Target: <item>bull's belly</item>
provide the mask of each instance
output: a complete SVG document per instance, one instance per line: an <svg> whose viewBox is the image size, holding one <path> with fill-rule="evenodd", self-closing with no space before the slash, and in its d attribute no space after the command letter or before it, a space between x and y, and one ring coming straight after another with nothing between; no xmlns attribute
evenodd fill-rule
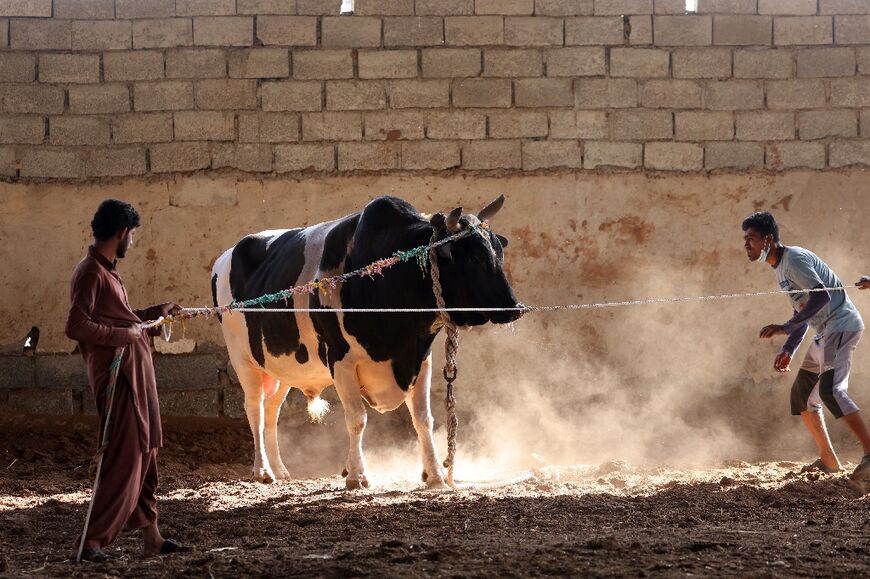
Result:
<svg viewBox="0 0 870 579"><path fill-rule="evenodd" d="M356 362L357 375L360 383L360 394L372 408L381 413L394 410L404 403L407 393L399 387L395 379L391 362L376 362L369 359L363 359Z"/></svg>
<svg viewBox="0 0 870 579"><path fill-rule="evenodd" d="M283 356L272 356L267 353L265 357L265 368L266 372L277 379L282 383L301 390L307 397L316 397L327 387L333 384L333 379L327 367L322 364L316 353L316 343L313 350L306 344L309 351L315 353L304 363L299 363L294 354Z"/></svg>

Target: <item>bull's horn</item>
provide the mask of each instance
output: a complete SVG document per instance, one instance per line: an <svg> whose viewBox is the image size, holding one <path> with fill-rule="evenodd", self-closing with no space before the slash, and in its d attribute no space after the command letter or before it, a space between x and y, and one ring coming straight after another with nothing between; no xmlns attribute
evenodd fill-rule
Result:
<svg viewBox="0 0 870 579"><path fill-rule="evenodd" d="M493 201L478 213L478 218L482 221L486 221L492 218L502 207L504 203L505 199L504 195L501 195Z"/></svg>
<svg viewBox="0 0 870 579"><path fill-rule="evenodd" d="M448 231L452 232L457 232L459 228L458 226L460 217L461 217L463 209L462 207L457 207L451 211L447 219L447 227Z"/></svg>

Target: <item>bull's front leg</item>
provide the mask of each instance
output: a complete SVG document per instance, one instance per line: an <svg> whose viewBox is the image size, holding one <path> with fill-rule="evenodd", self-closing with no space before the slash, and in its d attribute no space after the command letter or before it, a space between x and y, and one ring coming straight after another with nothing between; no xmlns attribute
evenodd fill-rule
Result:
<svg viewBox="0 0 870 579"><path fill-rule="evenodd" d="M430 396L432 371L431 370L431 354L423 362L418 375L406 398L405 402L409 409L413 424L418 436L421 450L423 465L423 479L429 488L446 488L445 473L438 458L434 440L434 423L431 411Z"/></svg>
<svg viewBox="0 0 870 579"><path fill-rule="evenodd" d="M344 410L346 425L349 437L349 446L346 469L343 474L346 478L346 485L348 489L368 488L369 484L365 475L365 464L362 445L363 435L367 421L367 416L364 402L360 394L360 386L355 367L351 364L344 364L340 362L335 365L334 380L337 391Z"/></svg>

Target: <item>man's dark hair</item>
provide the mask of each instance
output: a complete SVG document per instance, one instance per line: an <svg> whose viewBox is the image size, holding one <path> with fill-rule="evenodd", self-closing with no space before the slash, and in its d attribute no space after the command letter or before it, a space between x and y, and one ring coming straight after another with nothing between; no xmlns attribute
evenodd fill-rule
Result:
<svg viewBox="0 0 870 579"><path fill-rule="evenodd" d="M745 231L751 228L763 236L772 235L775 243L779 243L780 239L778 226L772 214L768 212L756 212L746 218L742 223L742 229Z"/></svg>
<svg viewBox="0 0 870 579"><path fill-rule="evenodd" d="M139 215L133 206L128 203L114 199L107 199L100 204L92 220L91 225L94 237L98 240L106 240L111 238L120 231L124 229L134 229L140 225L140 220Z"/></svg>

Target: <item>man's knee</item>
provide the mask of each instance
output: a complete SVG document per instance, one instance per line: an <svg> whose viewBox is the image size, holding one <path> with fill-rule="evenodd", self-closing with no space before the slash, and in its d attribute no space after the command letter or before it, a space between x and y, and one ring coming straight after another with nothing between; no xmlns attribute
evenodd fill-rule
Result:
<svg viewBox="0 0 870 579"><path fill-rule="evenodd" d="M837 382L836 370L832 369L823 373L819 379L819 391L821 398L825 405L835 418L841 418L846 415L856 412L859 408L851 399L848 394L848 375Z"/></svg>
<svg viewBox="0 0 870 579"><path fill-rule="evenodd" d="M797 416L806 411L816 412L821 409L817 404L811 403L810 399L820 375L804 369L800 369L792 386L791 393L791 414Z"/></svg>

